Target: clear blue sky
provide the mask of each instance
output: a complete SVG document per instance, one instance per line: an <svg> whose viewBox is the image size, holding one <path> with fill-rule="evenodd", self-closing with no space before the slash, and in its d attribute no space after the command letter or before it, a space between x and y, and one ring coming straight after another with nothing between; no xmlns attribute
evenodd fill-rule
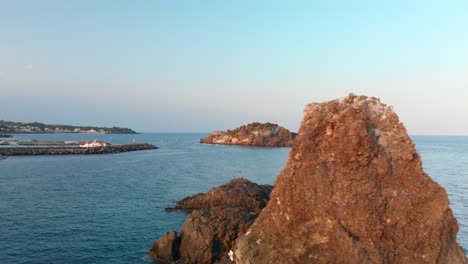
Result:
<svg viewBox="0 0 468 264"><path fill-rule="evenodd" d="M0 0L0 119L86 125L125 126L141 131L202 132L232 128L254 121L278 123L293 130L298 130L304 107L308 102L318 102L346 96L350 92L379 97L385 103L392 104L411 134L468 135L468 1L239 1L146 1L88 0L72 1Z"/></svg>

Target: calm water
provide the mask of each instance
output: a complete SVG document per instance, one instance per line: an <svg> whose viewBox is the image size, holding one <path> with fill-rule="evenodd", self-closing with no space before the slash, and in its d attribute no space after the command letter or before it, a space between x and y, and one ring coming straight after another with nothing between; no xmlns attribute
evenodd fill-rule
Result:
<svg viewBox="0 0 468 264"><path fill-rule="evenodd" d="M155 150L106 155L38 156L11 157L0 161L0 263L152 263L147 254L152 242L167 231L180 229L187 215L182 212L167 213L163 209L184 197L199 192L204 192L215 186L223 184L234 178L243 177L258 183L272 183L285 163L289 148L256 148L199 144L198 140L207 134L155 134L121 135L56 134L52 135L15 135L19 139L105 140L115 144L131 142L134 137L141 142L148 142L158 145L161 149ZM418 137L413 138L424 161L426 171L449 192L452 208L460 224L458 241L464 248L468 248L468 163L468 137Z"/></svg>

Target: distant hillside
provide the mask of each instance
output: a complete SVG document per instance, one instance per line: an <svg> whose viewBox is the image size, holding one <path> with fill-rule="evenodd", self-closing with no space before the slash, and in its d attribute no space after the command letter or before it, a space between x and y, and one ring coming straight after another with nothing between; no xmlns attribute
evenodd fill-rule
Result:
<svg viewBox="0 0 468 264"><path fill-rule="evenodd" d="M31 123L27 123L7 121L0 120L0 134L5 133L89 133L112 134L137 134L134 130L128 128L114 127L110 128L104 127L82 126L61 125L55 124L52 125L35 122Z"/></svg>

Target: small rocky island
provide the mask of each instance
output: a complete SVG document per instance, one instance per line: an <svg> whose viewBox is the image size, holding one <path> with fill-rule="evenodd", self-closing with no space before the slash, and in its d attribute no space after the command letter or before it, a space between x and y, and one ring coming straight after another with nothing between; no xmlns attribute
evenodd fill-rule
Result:
<svg viewBox="0 0 468 264"><path fill-rule="evenodd" d="M413 143L392 107L383 104L376 98L350 94L348 97L323 103L312 103L306 107L302 124L285 167L277 178L273 189L267 199L268 187L262 187L243 179L237 179L210 192L189 197L177 203L176 208L192 210L180 232L170 232L155 242L150 252L151 256L159 261L197 264L282 264L286 263L307 264L335 263L348 264L362 263L389 264L468 264L465 253L456 240L458 225L449 206L448 196L445 189L432 180L423 170L422 163Z"/></svg>
<svg viewBox="0 0 468 264"><path fill-rule="evenodd" d="M244 125L234 130L220 131L215 131L207 137L200 140L200 143L211 144L238 145L268 146L269 147L291 147L295 137L296 137L296 133L291 132L287 129L276 124L268 123L261 123L255 122L250 124Z"/></svg>
<svg viewBox="0 0 468 264"><path fill-rule="evenodd" d="M106 127L82 126L61 125L57 124L50 125L36 122L28 123L16 122L0 120L0 133L1 135L9 133L10 134L33 133L87 133L110 134L137 134L134 130L128 128L114 127L110 128Z"/></svg>

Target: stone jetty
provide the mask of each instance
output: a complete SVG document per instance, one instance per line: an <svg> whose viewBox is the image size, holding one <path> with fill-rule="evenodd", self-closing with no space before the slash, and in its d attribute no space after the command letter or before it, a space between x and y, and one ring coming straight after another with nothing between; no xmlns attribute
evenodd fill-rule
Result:
<svg viewBox="0 0 468 264"><path fill-rule="evenodd" d="M84 147L0 147L0 155L6 156L27 155L59 155L82 154L110 154L115 153L135 151L152 149L156 149L158 148L154 145L146 143L132 143L134 144L117 145L98 147L82 148Z"/></svg>

